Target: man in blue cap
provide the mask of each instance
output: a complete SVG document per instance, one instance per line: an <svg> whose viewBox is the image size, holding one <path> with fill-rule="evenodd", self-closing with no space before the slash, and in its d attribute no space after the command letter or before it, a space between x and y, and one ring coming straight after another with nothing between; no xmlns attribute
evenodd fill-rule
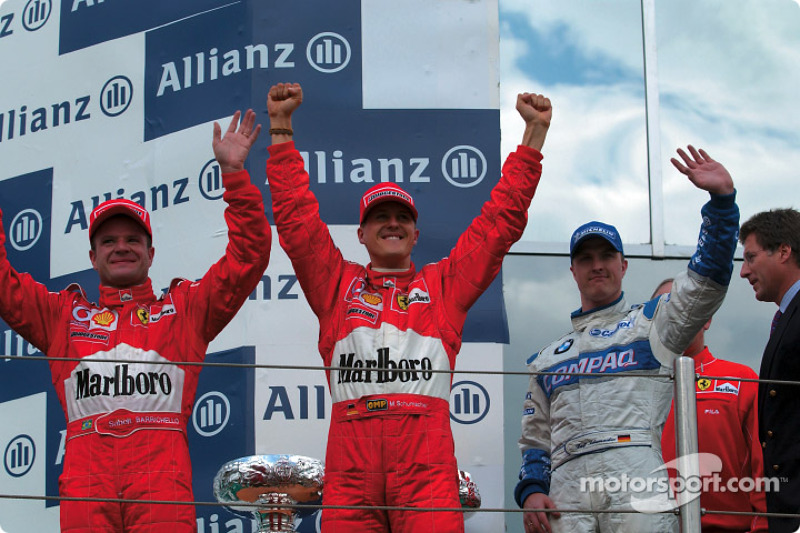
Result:
<svg viewBox="0 0 800 533"><path fill-rule="evenodd" d="M595 221L580 226L570 240L571 271L579 289L581 305L571 316L573 330L527 360L532 375L524 404L520 445L524 461L514 498L525 509L582 509L587 513L563 513L527 512L523 514L526 533L555 531L608 532L677 531L677 520L672 513L658 513L674 509L673 502L668 501L668 477L664 469L660 446L662 429L669 411L672 394L671 372L674 358L680 355L721 304L731 277L739 217L732 178L722 165L690 146L690 154L677 150L684 163L672 158L673 165L697 187L710 193L711 199L702 209L703 222L698 247L686 270L676 276L672 293L632 307L623 300L622 281L628 266L620 236L615 226ZM630 377L639 373L657 377Z"/></svg>

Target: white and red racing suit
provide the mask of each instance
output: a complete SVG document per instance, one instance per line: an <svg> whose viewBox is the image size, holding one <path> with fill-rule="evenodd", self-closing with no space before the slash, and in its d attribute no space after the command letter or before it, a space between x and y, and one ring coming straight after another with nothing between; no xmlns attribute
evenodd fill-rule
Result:
<svg viewBox="0 0 800 533"><path fill-rule="evenodd" d="M704 487L700 499L702 508L713 511L755 512L766 513L766 496L763 491L741 489L747 485L742 480L751 479L758 480L764 477L762 450L758 435L757 398L758 383L740 380L734 378L757 379L758 375L748 366L716 358L707 347L694 357L696 374L701 377L696 382L698 444L698 452L714 454L719 458L718 485L711 483ZM741 532L766 532L768 528L767 518L760 516L713 514L703 514L701 525L704 533ZM662 439L662 455L666 464L676 459L675 413L673 404L663 430ZM670 468L669 473L672 478L676 472ZM720 377L726 377L734 379L716 379Z"/></svg>
<svg viewBox="0 0 800 533"><path fill-rule="evenodd" d="M521 236L527 220L527 211L541 174L541 153L522 145L503 166L503 174L481 212L462 235L448 257L417 270L385 273L345 260L319 216L317 200L309 188L309 178L299 153L291 142L271 146L267 169L279 242L289 256L306 297L320 323L319 350L325 365L343 367L327 373L333 403L326 458L324 504L440 508L460 508L454 447L449 418L450 374L461 346L462 330L468 309L498 274L504 255ZM321 522L325 532L463 532L463 515L459 512L418 512L324 509Z"/></svg>
<svg viewBox="0 0 800 533"><path fill-rule="evenodd" d="M58 489L62 497L168 501L193 501L191 468L186 429L191 412L201 367L160 364L166 362L202 362L208 345L230 321L259 282L268 262L272 235L264 212L262 196L245 171L223 175L229 243L225 254L197 283L177 278L163 297L155 298L149 278L144 284L123 290L101 286L99 304L89 302L77 284L59 292L50 292L26 273L17 273L8 261L4 246L0 246L0 314L7 324L49 357L77 359L50 362L53 383L67 419L66 451ZM128 503L61 501L61 532L114 532L183 533L197 530L193 506ZM5 234L0 231L0 244L4 244Z"/></svg>

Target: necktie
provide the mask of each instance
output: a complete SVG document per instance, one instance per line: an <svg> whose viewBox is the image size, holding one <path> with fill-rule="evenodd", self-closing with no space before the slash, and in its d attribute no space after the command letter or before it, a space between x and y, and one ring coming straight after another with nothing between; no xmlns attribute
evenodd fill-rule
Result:
<svg viewBox="0 0 800 533"><path fill-rule="evenodd" d="M782 315L782 313L779 309L775 314L772 321L771 325L770 334L771 336L773 334L776 328L777 324L779 320Z"/></svg>

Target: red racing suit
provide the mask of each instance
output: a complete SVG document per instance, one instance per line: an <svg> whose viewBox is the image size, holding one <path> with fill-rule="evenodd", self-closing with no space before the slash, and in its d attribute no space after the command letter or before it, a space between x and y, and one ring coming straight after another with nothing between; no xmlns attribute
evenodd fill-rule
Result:
<svg viewBox="0 0 800 533"><path fill-rule="evenodd" d="M757 402L757 383L732 380L700 378L696 383L699 452L715 454L721 459L720 484L716 491L712 485L700 495L702 508L714 511L743 511L766 512L766 498L764 492L740 490L738 483L732 487L738 490L731 490L726 484L732 479L758 479L764 477L762 453L758 435ZM767 532L767 518L739 515L705 514L701 517L703 533L728 532ZM749 367L733 362L717 359L706 348L694 357L696 372L702 376L734 377L757 379L757 374ZM673 403L662 433L662 452L663 460L667 463L676 458L674 407Z"/></svg>
<svg viewBox="0 0 800 533"><path fill-rule="evenodd" d="M513 243L520 238L527 221L527 211L541 174L541 153L522 145L506 160L501 178L479 215L462 235L448 257L419 270L385 273L345 260L321 220L303 160L291 142L271 146L267 167L276 225L281 244L291 260L306 297L320 323L319 350L325 365L343 367L327 373L333 403L326 458L324 504L460 508L454 447L449 418L451 374L431 372L452 370L461 345L462 329L469 308L498 274L503 258ZM325 509L322 514L323 532L463 532L463 515L459 512L397 512Z"/></svg>
<svg viewBox="0 0 800 533"><path fill-rule="evenodd" d="M260 192L250 181L247 171L223 175L229 242L225 255L197 282L174 279L167 294L156 299L149 279L142 285L120 290L101 285L99 305L88 301L80 286L73 285L59 292L50 292L26 273L17 273L8 262L4 246L0 246L0 316L16 331L49 357L80 359L50 362L53 383L67 419L66 451L58 489L63 497L175 501L193 501L191 468L186 429L191 412L201 367L158 364L164 362L199 362L205 358L207 346L230 321L259 282L268 262L271 236ZM188 506L61 501L61 532L117 532L180 533L196 531L194 507ZM5 234L0 231L0 244L4 244ZM95 359L114 360L110 362L91 362Z"/></svg>

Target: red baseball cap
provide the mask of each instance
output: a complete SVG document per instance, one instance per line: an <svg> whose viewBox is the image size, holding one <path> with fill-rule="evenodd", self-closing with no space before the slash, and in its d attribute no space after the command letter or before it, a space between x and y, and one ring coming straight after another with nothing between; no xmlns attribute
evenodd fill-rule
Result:
<svg viewBox="0 0 800 533"><path fill-rule="evenodd" d="M140 225L152 239L152 233L149 214L147 210L135 202L125 199L113 199L102 203L95 208L91 213L89 219L89 238L91 239L97 229L109 218L116 215L121 215L128 216Z"/></svg>
<svg viewBox="0 0 800 533"><path fill-rule="evenodd" d="M387 182L377 184L366 191L362 197L360 203L360 223L363 223L370 209L381 203L391 201L400 203L408 207L412 214L415 222L416 222L418 215L412 196L406 192L400 187L394 183Z"/></svg>

